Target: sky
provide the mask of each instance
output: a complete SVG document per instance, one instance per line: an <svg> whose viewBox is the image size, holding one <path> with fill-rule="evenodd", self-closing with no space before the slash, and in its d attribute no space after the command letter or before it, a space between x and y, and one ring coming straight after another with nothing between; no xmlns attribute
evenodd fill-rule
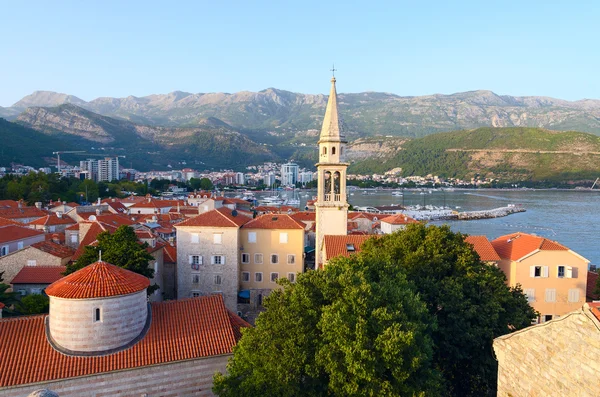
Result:
<svg viewBox="0 0 600 397"><path fill-rule="evenodd" d="M483 89L514 96L535 95L574 100L600 97L600 1L493 1L309 1L136 1L30 1L3 1L0 22L0 106L9 106L37 89L71 94L88 101L101 96L119 97L163 94L178 90L192 93L258 91L271 87L302 93L328 93L331 65L335 62L338 92L382 91L405 96L413 95L444 94Z"/></svg>

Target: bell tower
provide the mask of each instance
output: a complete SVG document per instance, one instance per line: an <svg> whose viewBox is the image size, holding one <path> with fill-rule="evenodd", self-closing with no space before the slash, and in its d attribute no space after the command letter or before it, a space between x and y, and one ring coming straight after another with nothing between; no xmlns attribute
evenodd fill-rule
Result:
<svg viewBox="0 0 600 397"><path fill-rule="evenodd" d="M348 206L346 194L346 175L348 163L342 162L345 140L340 129L337 101L336 82L335 75L331 80L331 87L319 141L319 161L316 165L318 176L318 195L315 203L316 217L316 254L315 258L317 266L322 266L324 255L322 251L325 235L347 235L347 216Z"/></svg>

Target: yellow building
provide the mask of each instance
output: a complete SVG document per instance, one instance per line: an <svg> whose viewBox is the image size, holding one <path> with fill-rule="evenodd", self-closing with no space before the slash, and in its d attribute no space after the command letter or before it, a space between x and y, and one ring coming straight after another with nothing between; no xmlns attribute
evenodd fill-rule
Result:
<svg viewBox="0 0 600 397"><path fill-rule="evenodd" d="M521 233L516 233L502 236L490 242L501 259L497 265L505 272L509 286L513 287L520 284L532 307L540 313L540 321L545 322L564 315L580 308L586 300L586 294L587 274L589 261L575 252L556 242L542 237Z"/></svg>
<svg viewBox="0 0 600 397"><path fill-rule="evenodd" d="M316 165L318 176L318 190L317 199L314 204L316 213L316 255L315 259L317 268L324 263L322 250L325 235L347 235L347 227L348 206L346 194L346 172L348 164L342 161L344 153L344 146L347 142L341 132L338 114L336 86L336 79L332 76L331 87L319 141L319 161Z"/></svg>
<svg viewBox="0 0 600 397"><path fill-rule="evenodd" d="M267 295L275 288L281 288L276 283L279 278L287 278L294 283L298 273L303 273L304 225L298 222L288 215L284 214L264 214L245 224L240 230L240 297L248 300L252 308L259 308L262 304L262 298Z"/></svg>

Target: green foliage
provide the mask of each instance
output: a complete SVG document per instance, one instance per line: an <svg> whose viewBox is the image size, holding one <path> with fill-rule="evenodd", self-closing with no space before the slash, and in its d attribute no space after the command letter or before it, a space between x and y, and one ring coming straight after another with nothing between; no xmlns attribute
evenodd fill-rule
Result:
<svg viewBox="0 0 600 397"><path fill-rule="evenodd" d="M22 298L18 306L18 311L22 314L27 315L31 315L47 313L49 312L49 300L48 296L41 294L31 294Z"/></svg>
<svg viewBox="0 0 600 397"><path fill-rule="evenodd" d="M138 241L134 229L128 226L122 225L112 234L105 232L99 234L97 238L98 244L94 246L86 246L83 254L73 263L68 264L65 273L67 275L79 270L88 265L98 261L101 250L103 261L126 269L150 278L154 277L154 269L150 266L149 262L154 261L154 257L146 251L148 243L140 244ZM148 296L158 289L158 285L154 284L147 288Z"/></svg>
<svg viewBox="0 0 600 397"><path fill-rule="evenodd" d="M8 284L3 284L3 273L5 272L0 272L0 302L7 306L3 309L6 313L11 314L12 312L12 307L19 303L19 294L12 292L8 292L6 291L12 287Z"/></svg>
<svg viewBox="0 0 600 397"><path fill-rule="evenodd" d="M437 326L432 333L434 344L434 367L443 374L445 390L452 396L496 396L497 364L492 352L492 342L495 337L529 326L536 313L529 305L520 288L511 289L505 285L506 278L503 272L496 267L482 263L470 245L464 242L464 236L459 233L453 233L448 226L411 225L405 231L367 241L363 246L361 255L365 257L365 261L385 261L389 272L401 271L412 284L431 314L435 318Z"/></svg>
<svg viewBox="0 0 600 397"><path fill-rule="evenodd" d="M195 191L197 190L210 191L214 188L213 184L210 179L206 178L191 178L189 181L189 185L191 189Z"/></svg>

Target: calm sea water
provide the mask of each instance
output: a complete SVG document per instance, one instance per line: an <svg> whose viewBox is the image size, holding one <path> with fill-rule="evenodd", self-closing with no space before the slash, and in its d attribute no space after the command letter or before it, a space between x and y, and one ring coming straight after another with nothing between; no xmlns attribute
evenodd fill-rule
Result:
<svg viewBox="0 0 600 397"><path fill-rule="evenodd" d="M519 231L534 234L557 241L590 260L592 265L600 265L600 191L520 190L484 190L470 191L458 190L451 192L434 191L430 194L421 195L414 191L405 191L403 197L393 197L390 191L377 191L372 195L363 195L361 189L349 197L349 202L356 206L371 206L397 204L412 205L420 204L439 206L446 205L453 208L460 207L459 211L482 210L506 206L508 204L522 204L527 211L500 218L481 220L433 222L435 224L448 223L453 230L473 235L486 235L489 239ZM307 197L301 197L302 207L304 207Z"/></svg>

